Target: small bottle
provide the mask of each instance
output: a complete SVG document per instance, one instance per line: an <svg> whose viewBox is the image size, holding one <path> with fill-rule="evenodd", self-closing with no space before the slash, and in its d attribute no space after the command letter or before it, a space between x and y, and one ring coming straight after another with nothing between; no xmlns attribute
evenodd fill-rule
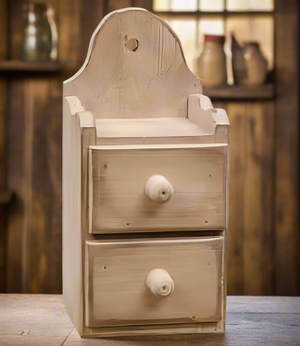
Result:
<svg viewBox="0 0 300 346"><path fill-rule="evenodd" d="M264 84L267 76L268 68L268 64L266 59L263 55L260 49L258 42L245 42L243 49L244 57L247 70L247 78L243 81L243 85L256 86Z"/></svg>
<svg viewBox="0 0 300 346"><path fill-rule="evenodd" d="M29 3L24 6L23 34L21 56L23 60L31 61L56 60L57 58L57 28L54 19L54 11L52 7L47 7L47 5L43 3Z"/></svg>
<svg viewBox="0 0 300 346"><path fill-rule="evenodd" d="M204 87L216 87L222 84L225 84L227 80L226 57L223 46L225 42L225 36L221 35L212 35L204 34L204 49L199 57L196 62L197 66L197 74L203 82Z"/></svg>

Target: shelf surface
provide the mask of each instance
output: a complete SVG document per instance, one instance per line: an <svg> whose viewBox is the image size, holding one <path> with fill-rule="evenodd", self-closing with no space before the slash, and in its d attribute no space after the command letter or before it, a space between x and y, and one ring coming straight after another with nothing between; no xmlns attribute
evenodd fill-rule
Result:
<svg viewBox="0 0 300 346"><path fill-rule="evenodd" d="M60 62L54 61L36 61L32 62L19 60L0 60L0 71L12 71L19 72L17 71L39 72L57 72L63 69L64 65Z"/></svg>
<svg viewBox="0 0 300 346"><path fill-rule="evenodd" d="M180 137L201 136L205 134L205 132L188 118L179 117L177 118L154 118L124 119L96 119L97 137L106 138L131 138L135 137L139 138L144 137Z"/></svg>
<svg viewBox="0 0 300 346"><path fill-rule="evenodd" d="M209 17L216 16L216 17L223 16L265 16L274 15L274 10L245 10L227 11L229 10L215 11L176 11L172 10L174 11L154 11L153 13L158 16L182 17L201 16L205 16Z"/></svg>
<svg viewBox="0 0 300 346"><path fill-rule="evenodd" d="M216 99L230 99L234 100L251 99L270 99L274 98L275 94L275 89L273 84L267 84L253 87L248 86L232 85L227 85L214 88L205 88L204 86L203 94L211 98Z"/></svg>

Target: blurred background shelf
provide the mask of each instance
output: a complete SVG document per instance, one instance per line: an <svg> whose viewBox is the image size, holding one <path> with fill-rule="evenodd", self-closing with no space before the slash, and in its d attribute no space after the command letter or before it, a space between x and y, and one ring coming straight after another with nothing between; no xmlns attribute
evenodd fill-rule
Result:
<svg viewBox="0 0 300 346"><path fill-rule="evenodd" d="M58 72L65 69L66 65L65 64L60 62L44 61L36 61L32 62L19 60L0 60L0 71L7 71L16 72L20 71L35 72Z"/></svg>
<svg viewBox="0 0 300 346"><path fill-rule="evenodd" d="M214 88L205 88L204 86L203 94L211 98L216 99L229 99L233 100L252 99L260 99L258 100L266 99L266 100L275 98L275 88L273 84L266 84L261 86L251 87L236 85L226 85Z"/></svg>
<svg viewBox="0 0 300 346"><path fill-rule="evenodd" d="M274 11L264 10L266 11L254 11L256 10L250 11L251 10L245 11L225 11L227 10L220 11L222 10L216 11L201 11L196 11L158 11L154 12L155 15L160 16L165 16L163 15L172 16L177 16L186 17L198 15L209 17L217 17L221 15L234 16L250 16L248 15L262 16L267 15L274 14Z"/></svg>

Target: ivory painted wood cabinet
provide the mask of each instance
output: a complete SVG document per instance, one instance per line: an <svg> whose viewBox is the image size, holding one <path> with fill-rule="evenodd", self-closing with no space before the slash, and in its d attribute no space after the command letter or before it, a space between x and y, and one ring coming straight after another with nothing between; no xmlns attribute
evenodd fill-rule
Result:
<svg viewBox="0 0 300 346"><path fill-rule="evenodd" d="M74 324L82 337L92 337L125 335L225 332L226 283L227 192L229 123L225 110L214 109L208 97L202 95L202 83L187 67L179 40L168 24L146 10L135 8L114 11L103 19L92 36L86 60L82 68L71 78L64 83L63 136L63 291L65 304Z"/></svg>

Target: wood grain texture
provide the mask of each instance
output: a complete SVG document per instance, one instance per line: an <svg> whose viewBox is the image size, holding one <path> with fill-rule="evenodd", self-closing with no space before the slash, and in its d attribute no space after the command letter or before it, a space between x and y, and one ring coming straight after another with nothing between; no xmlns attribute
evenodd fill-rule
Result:
<svg viewBox="0 0 300 346"><path fill-rule="evenodd" d="M31 345L44 345L48 346L62 345L74 327L67 314L64 307L61 296L51 295L0 295L1 306L0 321L1 328L0 333L0 343L3 345L18 345L22 346Z"/></svg>
<svg viewBox="0 0 300 346"><path fill-rule="evenodd" d="M244 206L244 189L245 167L245 139L246 108L245 104L236 104L230 103L225 107L227 108L230 124L230 143L231 147L230 154L229 196L228 243L228 294L242 294L243 292L244 275L243 266L243 236Z"/></svg>
<svg viewBox="0 0 300 346"><path fill-rule="evenodd" d="M2 196L5 197L5 192L8 193L10 192L6 190L6 146L7 134L6 127L7 119L6 121L7 107L7 79L4 77L0 77L0 191L2 191ZM5 292L6 270L6 217L7 207L4 203L0 203L0 292ZM7 46L8 44L7 39L8 27L6 12L7 14L7 1L1 0L0 3L0 38L1 42L0 49L0 59L4 59L7 58Z"/></svg>
<svg viewBox="0 0 300 346"><path fill-rule="evenodd" d="M86 281L88 287L87 326L92 327L108 325L123 325L166 324L183 322L187 323L217 321L222 319L223 289L221 284L222 272L222 259L223 237L201 237L200 238L180 239L139 240L106 242L87 242L87 251L89 271ZM174 292L169 296L157 299L146 285L146 278L151 269L162 268L169 273L175 284Z"/></svg>
<svg viewBox="0 0 300 346"><path fill-rule="evenodd" d="M92 199L92 222L91 229L93 233L126 232L132 231L137 232L148 230L171 230L206 229L225 229L225 205L226 163L227 145L203 146L199 145L193 146L176 145L162 146L158 145L155 149L150 146L141 146L130 150L131 145L119 148L106 146L101 147L94 146L91 152L92 166L92 175L91 180L93 194ZM159 204L152 201L145 194L146 181L154 174L160 174L167 178L174 188L175 192L171 200L163 204Z"/></svg>
<svg viewBox="0 0 300 346"><path fill-rule="evenodd" d="M275 236L273 227L274 205L273 199L275 150L274 146L274 106L272 102L238 103L215 103L215 107L221 107L227 110L230 122L230 147L229 207L228 246L228 288L229 294L273 294L274 265L273 261Z"/></svg>
<svg viewBox="0 0 300 346"><path fill-rule="evenodd" d="M153 0L135 0L131 1L132 4L130 6L143 8L149 10L147 11L152 11L153 9Z"/></svg>
<svg viewBox="0 0 300 346"><path fill-rule="evenodd" d="M275 232L276 236L275 249L275 294L295 295L300 294L299 267L299 186L299 75L299 16L298 12L299 4L296 0L280 1L276 0L275 5L276 10L275 17L275 33L277 40L275 47L275 53L277 84L276 89L277 96L276 105L276 170L275 193ZM289 23L283 30L283 23Z"/></svg>
<svg viewBox="0 0 300 346"><path fill-rule="evenodd" d="M36 62L36 61L33 62L17 60L3 60L1 61L0 62L0 71L11 72L13 72L11 73L24 71L33 72L57 72L61 70L61 69L65 67L65 65L61 63L50 61L52 62L46 61L48 62L40 61Z"/></svg>
<svg viewBox="0 0 300 346"><path fill-rule="evenodd" d="M188 137L199 137L207 134L201 126L199 126L186 117L182 118L154 118L150 119L146 118L140 119L97 119L96 121L97 137L101 137L101 141L107 138L115 139L122 138L126 138L128 143L134 138L141 138L141 141L145 141L146 138L171 137L175 137L176 142L181 139L177 137L185 137L184 140L188 142Z"/></svg>
<svg viewBox="0 0 300 346"><path fill-rule="evenodd" d="M245 149L244 198L243 207L244 205L243 236L244 295L259 295L261 291L265 295L269 295L273 294L273 276L274 270L272 262L273 256L273 242L274 236L273 229L273 213L274 207L273 203L274 199L273 193L274 169L274 111L273 104L268 103L262 104L257 103L247 104L247 112L245 132Z"/></svg>
<svg viewBox="0 0 300 346"><path fill-rule="evenodd" d="M8 56L8 39L7 41L8 35L8 19L7 15L8 9L8 4L6 0L1 0L0 3L0 17L1 15L0 28L1 41L0 52L0 58L5 60Z"/></svg>
<svg viewBox="0 0 300 346"><path fill-rule="evenodd" d="M9 33L9 41L7 42L8 46L7 58L19 60L21 57L21 53L22 31L22 22L23 24L22 18L23 0L12 0L7 2L8 7L7 12L9 16L9 22L8 20L9 29L8 27Z"/></svg>
<svg viewBox="0 0 300 346"><path fill-rule="evenodd" d="M10 109L14 115L9 120L9 138L16 136L20 139L16 144L9 147L9 157L8 162L11 173L8 180L9 186L17 193L9 213L8 239L9 269L14 271L8 274L8 289L17 291L46 292L61 292L61 178L61 116L60 118L61 108L59 101L61 92L61 83L50 79L41 79L33 80L29 79L24 81L20 80L13 82L13 88L14 92L18 91L19 104L11 103ZM18 255L22 257L16 262L15 261ZM22 160L20 160L19 152L22 152Z"/></svg>
<svg viewBox="0 0 300 346"><path fill-rule="evenodd" d="M88 46L90 42L91 37L95 29L99 23L102 19L107 13L105 13L106 7L105 9L106 3L105 5L106 0L82 0L82 9L81 13L82 17L82 24L84 37L82 41L82 52L83 54L88 51Z"/></svg>
<svg viewBox="0 0 300 346"><path fill-rule="evenodd" d="M68 312L77 330L82 334L83 316L83 272L84 268L83 261L83 250L84 232L82 232L82 207L81 196L82 188L81 177L82 179L81 168L82 161L81 152L81 135L79 125L79 118L77 113L72 112L69 101L64 98L63 103L63 239L63 289L64 301Z"/></svg>
<svg viewBox="0 0 300 346"><path fill-rule="evenodd" d="M102 0L88 1L55 0L50 2L55 6L59 35L59 50L61 65L67 68L63 72L52 75L45 73L50 70L57 71L59 65L46 63L46 69L43 63L34 66L34 70L43 70L34 74L20 74L5 70L5 77L9 82L1 87L0 109L0 146L1 150L0 173L0 184L2 184L2 173L7 170L7 186L16 192L11 205L6 210L8 222L6 228L4 218L0 219L1 238L7 234L6 249L1 250L1 258L7 256L6 271L1 261L1 274L7 274L0 290L14 292L61 292L62 287L61 272L61 247L61 112L62 80L68 78L72 70L79 67L85 57L91 31L96 26L103 16ZM18 60L18 64L11 61L3 61L3 69L32 69L24 62L19 62L20 57L22 0L0 1L0 14L1 58L8 58ZM5 156L2 155L3 143L2 131L7 125ZM9 30L4 29L8 21ZM5 104L7 98L7 108Z"/></svg>
<svg viewBox="0 0 300 346"><path fill-rule="evenodd" d="M50 218L52 213L47 214L47 210L50 206L51 200L49 195L50 191L46 188L45 183L49 183L49 177L45 169L48 165L47 148L45 128L47 128L48 119L48 115L46 110L49 106L50 83L42 80L34 81L29 80L27 92L25 95L25 111L26 123L28 127L25 131L25 141L30 144L26 148L24 161L26 169L26 189L28 189L26 199L26 212L24 221L26 224L26 231L24 234L24 245L23 254L27 269L26 274L25 292L35 292L33 293L46 292L42 284L47 284L46 281L48 263L47 262L47 246L49 245L46 239L51 228ZM35 258L31 258L31 249L35 249ZM46 219L49 214L49 220Z"/></svg>
<svg viewBox="0 0 300 346"><path fill-rule="evenodd" d="M7 268L6 289L11 292L61 292L61 143L61 104L62 80L57 76L53 78L49 75L44 78L36 74L32 76L28 74L21 76L7 73L6 77L10 79L8 94L7 140L9 144L7 149L8 185L16 193L8 212L7 239ZM16 60L20 58L20 51L22 18L21 14L23 1L13 1L9 3L10 27L10 52L9 57ZM2 64L13 67L15 63L13 60ZM16 63L20 69L28 65L22 63ZM42 63L34 67L37 69L44 68ZM57 68L54 63L45 66Z"/></svg>
<svg viewBox="0 0 300 346"><path fill-rule="evenodd" d="M298 346L300 337L300 297L248 297L228 296L227 301L227 327L225 335L211 334L200 334L169 336L138 336L95 339L81 339L71 322L65 310L61 295L0 295L0 343L7 346L28 345L75 346L79 345L92 346L132 346L136 345L145 346L179 345L191 346L197 344L204 344L210 346L236 346L242 344L248 346L258 346L269 345L280 346L285 345Z"/></svg>
<svg viewBox="0 0 300 346"><path fill-rule="evenodd" d="M124 8L133 6L137 6L138 5L134 4L134 0L112 0L114 1L109 1L107 7L107 13L109 13L116 10Z"/></svg>
<svg viewBox="0 0 300 346"><path fill-rule="evenodd" d="M252 99L256 101L262 99L273 99L275 95L275 88L273 84L264 84L266 85L257 86L254 88L245 86L237 85L230 85L222 86L215 88L204 88L203 93L209 97L215 100L222 100L224 101L229 99L231 100L239 100Z"/></svg>
<svg viewBox="0 0 300 346"><path fill-rule="evenodd" d="M87 46L86 37L83 39L81 34L83 29L82 26L82 9L83 0L75 0L70 2L69 0L60 0L58 4L58 11L57 15L59 24L59 46L58 48L59 60L67 63L71 70L72 68L77 68L83 63L85 55L83 48Z"/></svg>
<svg viewBox="0 0 300 346"><path fill-rule="evenodd" d="M133 335L145 329L150 334L224 332L225 323L226 271L224 247L227 223L225 210L227 185L228 123L226 112L214 109L209 99L201 94L201 81L188 70L180 43L176 35L167 24L143 9L130 8L114 12L104 18L94 32L85 63L79 71L64 83L64 163L63 176L64 192L63 196L64 298L68 310L80 335L91 337L126 335ZM206 230L223 231L223 238L196 238L186 241L182 239L149 240L137 241L133 238L122 245L112 239L103 245L99 234L125 232ZM161 262L165 262L179 286L174 296L158 304L144 287L146 275L151 269L159 268ZM146 184L150 177L158 174L167 177L174 186L175 192L173 198L165 204L156 204L145 195ZM182 137L202 137L214 135L214 141L223 136L225 142L209 144L152 144L132 145L130 141L135 137L143 138ZM97 140L95 134L109 138L124 138L128 145L90 145ZM186 120L182 128L182 121L175 122L172 118L181 118ZM195 265L199 275L191 277ZM129 47L130 40L135 42L135 50ZM224 127L220 134L215 133L218 126ZM88 215L90 219L89 234L86 220ZM182 256L188 259L182 267ZM109 271L103 261L108 262Z"/></svg>
<svg viewBox="0 0 300 346"><path fill-rule="evenodd" d="M272 293L281 294L299 294L299 286L297 258L299 263L298 221L296 222L298 210L297 204L298 178L297 166L295 162L298 136L297 131L298 104L297 97L298 44L297 35L297 1L277 0L275 8L277 8L275 28L276 32L276 60L278 64L276 70L278 85L275 89L279 99L274 104L276 114L276 151L278 158L273 175L276 171L276 208L273 212L275 233L269 241L274 245L272 264L266 265L274 268L274 277L267 276L259 294L263 294L266 287L273 285ZM9 160L5 163L10 187L16 186L17 194L9 209L7 248L8 252L9 266L7 289L14 293L22 290L22 255L21 250L25 194L23 162L24 148L24 128L29 129L24 125L23 108L23 99L26 88L21 86L20 76L5 74L11 81L6 85L8 104L6 120L8 125L7 140L8 145L6 155ZM244 285L243 254L243 225L239 226L243 221L244 181L241 176L246 158L245 153L245 136L237 131L246 125L246 111L245 100L230 103L223 100L222 104L213 102L215 107L227 108L231 123L231 166L236 166L236 170L231 168L229 233L228 244L229 249L228 286L230 294L242 294ZM74 0L56 0L60 39L59 53L62 60L77 68L83 63L86 53L88 34L83 33L86 26L90 33L98 22L96 13L101 14L101 0L95 0L91 6L86 6L93 1ZM8 45L7 57L19 58L17 50L17 40L14 36L19 35L18 31L21 24L20 18L15 11L21 10L20 1L9 1L11 19L3 10L3 17L10 20L10 31L11 39ZM58 111L62 97L57 95L57 105L50 104ZM40 256L31 248L31 256L39 262ZM51 271L59 273L61 265L57 262ZM124 6L139 6L140 0L133 2ZM110 0L109 5L118 8L118 3ZM5 50L5 43L2 39L0 48ZM66 72L65 79L70 77L71 72ZM49 284L39 281L43 288ZM263 274L258 274L260 283ZM251 209L251 202L247 200L247 204ZM104 12L107 12L107 7L104 3ZM258 245L261 252L264 245ZM44 280L48 280L47 275L43 275ZM60 76L53 77L58 81ZM251 283L251 287L259 287ZM255 321L251 326L255 329ZM247 261L253 260L247 256ZM96 2L95 13L93 7ZM58 156L53 157L54 162ZM252 189L257 189L255 184ZM55 238L60 238L56 233ZM13 131L11 125L15 126ZM61 285L58 280L56 284ZM257 188L261 188L260 183Z"/></svg>
<svg viewBox="0 0 300 346"><path fill-rule="evenodd" d="M15 197L10 206L8 214L7 237L7 269L6 288L8 292L21 292L25 288L25 284L23 280L25 273L26 264L22 257L23 240L27 231L27 226L24 222L25 209L27 198L27 191L25 183L25 163L24 161L25 151L31 142L25 141L25 127L27 130L25 123L30 121L24 116L18 117L24 114L24 83L20 78L10 82L8 106L8 111L11 116L7 119L8 123L8 129L7 133L8 139L18 138L18 141L11 140L7 151L8 187L15 192ZM12 102L15 98L19 102Z"/></svg>
<svg viewBox="0 0 300 346"><path fill-rule="evenodd" d="M188 95L202 92L201 80L190 72L186 65L181 46L177 37L171 28L160 19L149 12L139 9L129 9L131 10L113 12L100 23L93 35L85 63L79 71L71 78L64 82L64 96L77 95L85 109L92 112L96 118L113 118L176 117L181 116L186 117L187 99ZM135 52L126 48L126 41L132 38L138 39L139 45Z"/></svg>

